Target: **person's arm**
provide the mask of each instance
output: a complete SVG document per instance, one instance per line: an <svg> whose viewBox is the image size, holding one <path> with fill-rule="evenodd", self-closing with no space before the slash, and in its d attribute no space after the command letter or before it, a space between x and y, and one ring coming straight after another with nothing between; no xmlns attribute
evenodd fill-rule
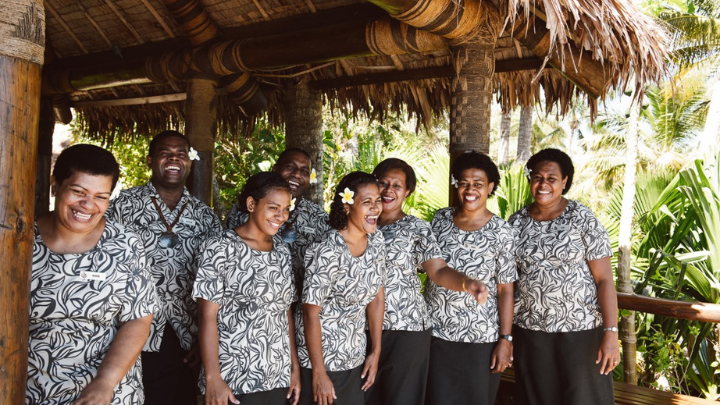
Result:
<svg viewBox="0 0 720 405"><path fill-rule="evenodd" d="M295 332L294 319L292 309L288 309L287 313L289 325L289 330L291 362L291 377L290 386L288 390L287 397L290 405L297 405L300 395L301 389L300 370L300 366L295 339Z"/></svg>
<svg viewBox="0 0 720 405"><path fill-rule="evenodd" d="M455 291L463 291L467 292L473 296L479 304L484 304L488 296L488 290L485 284L466 275L452 268L443 259L437 258L428 260L422 263L423 268L431 280L442 287Z"/></svg>
<svg viewBox="0 0 720 405"><path fill-rule="evenodd" d="M150 328L152 320L152 314L122 323L113 339L107 354L101 363L96 376L83 390L73 405L103 405L110 404L113 398L115 389L125 376L136 361L150 333Z"/></svg>
<svg viewBox="0 0 720 405"><path fill-rule="evenodd" d="M385 301L384 288L380 287L377 295L368 305L366 309L366 313L372 348L365 361L361 376L365 381L362 388L365 391L370 388L373 384L378 371L381 348L382 335L385 306Z"/></svg>
<svg viewBox="0 0 720 405"><path fill-rule="evenodd" d="M319 315L322 307L307 303L303 305L303 318L306 340L307 349L312 367L312 377L313 401L320 405L332 405L336 397L334 386L327 373L322 352L322 337L320 320Z"/></svg>
<svg viewBox="0 0 720 405"><path fill-rule="evenodd" d="M241 403L234 396L232 391L220 374L219 355L219 340L218 333L217 316L219 308L218 304L198 297L198 319L199 333L198 337L201 357L205 373L206 384L205 393L205 405L227 405L228 401L237 404Z"/></svg>
<svg viewBox="0 0 720 405"><path fill-rule="evenodd" d="M497 300L499 316L499 335L511 335L512 331L514 304L514 287L513 283L506 283L497 285L498 293ZM502 373L507 367L511 365L513 358L513 343L504 338L499 338L493 352L491 362L491 368L493 373Z"/></svg>
<svg viewBox="0 0 720 405"><path fill-rule="evenodd" d="M587 262L596 285L597 289L598 302L603 320L603 328L617 327L618 313L617 297L611 267L610 257L604 257L594 260L590 260ZM604 331L603 339L598 350L596 364L601 364L601 368L600 372L603 374L608 374L620 363L620 356L618 338L618 333L611 331Z"/></svg>

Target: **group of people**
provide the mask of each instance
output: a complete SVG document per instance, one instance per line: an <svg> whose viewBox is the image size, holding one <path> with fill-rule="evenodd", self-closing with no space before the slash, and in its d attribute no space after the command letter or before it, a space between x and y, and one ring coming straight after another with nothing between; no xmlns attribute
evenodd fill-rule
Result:
<svg viewBox="0 0 720 405"><path fill-rule="evenodd" d="M489 157L472 151L457 157L450 170L457 204L437 211L431 224L403 212L403 205L418 183L412 167L400 159L385 159L371 174L357 171L343 177L335 191L329 215L318 205L303 197L313 179L310 156L297 147L282 152L272 170L250 176L226 221L225 231L211 209L187 192L184 185L196 155L183 134L165 130L151 141L147 162L153 177L146 185L125 190L110 202L120 169L111 153L93 145L75 145L64 150L55 163L52 180L55 210L36 219L32 274L28 373L26 404L196 404L196 386L204 396L204 404L401 405L493 405L503 370L514 366L519 404L614 404L611 372L619 362L616 297L610 261L612 254L607 233L588 208L564 197L572 183L574 172L571 158L557 149L539 151L525 165L534 202L505 221L488 210L487 202L499 185L501 173ZM427 274L425 292L417 272Z"/></svg>

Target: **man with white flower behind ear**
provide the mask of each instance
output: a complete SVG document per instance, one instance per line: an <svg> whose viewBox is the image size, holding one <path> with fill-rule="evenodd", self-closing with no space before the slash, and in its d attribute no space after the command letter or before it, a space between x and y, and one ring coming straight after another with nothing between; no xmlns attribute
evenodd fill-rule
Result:
<svg viewBox="0 0 720 405"><path fill-rule="evenodd" d="M156 135L150 144L147 162L152 171L152 178L146 185L124 190L111 204L106 214L109 219L122 223L136 233L145 247L149 266L154 279L161 309L154 317L150 336L142 351L143 381L147 405L167 404L196 405L195 389L197 382L193 368L198 367L200 359L197 347L196 305L191 296L199 255L198 249L201 243L210 236L221 231L220 221L211 209L186 190L185 183L190 173L192 162L199 159L197 152L191 147L187 139L179 132L168 130Z"/></svg>

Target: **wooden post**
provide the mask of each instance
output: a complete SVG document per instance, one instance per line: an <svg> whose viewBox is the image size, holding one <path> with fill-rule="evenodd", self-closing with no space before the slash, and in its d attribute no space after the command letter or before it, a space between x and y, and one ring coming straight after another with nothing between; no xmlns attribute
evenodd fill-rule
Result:
<svg viewBox="0 0 720 405"><path fill-rule="evenodd" d="M49 212L51 178L51 165L53 142L53 136L55 124L55 112L53 106L53 96L45 96L41 98L38 134L36 173L35 198L35 217Z"/></svg>
<svg viewBox="0 0 720 405"><path fill-rule="evenodd" d="M492 76L494 72L494 41L478 38L452 48L458 74L453 80L451 91L450 124L450 168L458 156L467 151L475 151L488 154L490 142L490 125L492 94ZM450 196L451 206L456 203L456 195L454 187L450 185Z"/></svg>
<svg viewBox="0 0 720 405"><path fill-rule="evenodd" d="M4 3L0 11L0 105L0 170L0 247L3 251L0 261L0 404L20 404L24 403L27 369L29 291L33 244L33 211L35 167L37 148L37 136L40 107L40 82L44 44L44 9L42 0L14 0Z"/></svg>
<svg viewBox="0 0 720 405"><path fill-rule="evenodd" d="M298 147L304 149L310 154L312 167L316 170L318 184L310 185L306 197L323 207L323 143L322 120L322 101L320 93L310 87L306 80L299 83L288 82L285 88L285 103L284 107L286 138L286 148Z"/></svg>
<svg viewBox="0 0 720 405"><path fill-rule="evenodd" d="M206 204L212 207L212 185L214 141L216 133L216 126L217 106L216 102L217 82L215 78L197 76L187 80L187 98L185 104L185 134L192 146L198 151L200 160L192 162L192 168L187 185L190 192Z"/></svg>

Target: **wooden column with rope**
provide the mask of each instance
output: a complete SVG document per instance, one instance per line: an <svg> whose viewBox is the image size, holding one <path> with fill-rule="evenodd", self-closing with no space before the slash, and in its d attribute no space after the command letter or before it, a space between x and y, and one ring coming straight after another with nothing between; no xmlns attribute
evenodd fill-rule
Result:
<svg viewBox="0 0 720 405"><path fill-rule="evenodd" d="M0 203L0 247L4 253L0 261L0 354L0 404L20 404L24 403L27 367L29 292L33 245L33 205L38 123L40 108L40 79L43 60L45 14L42 0L7 0L0 9L0 103L4 106L0 110Z"/></svg>
<svg viewBox="0 0 720 405"><path fill-rule="evenodd" d="M286 136L286 148L298 147L307 151L311 157L311 164L317 175L317 184L311 184L306 197L322 207L324 205L323 198L323 169L322 161L323 157L322 108L321 93L311 88L306 80L298 83L288 82L285 88L285 102L284 109Z"/></svg>
<svg viewBox="0 0 720 405"><path fill-rule="evenodd" d="M208 76L196 76L187 80L187 98L185 104L185 134L193 147L199 152L200 161L193 161L191 173L187 185L189 191L203 202L212 207L212 198L213 154L216 129L217 106L216 101L218 84L216 79Z"/></svg>

